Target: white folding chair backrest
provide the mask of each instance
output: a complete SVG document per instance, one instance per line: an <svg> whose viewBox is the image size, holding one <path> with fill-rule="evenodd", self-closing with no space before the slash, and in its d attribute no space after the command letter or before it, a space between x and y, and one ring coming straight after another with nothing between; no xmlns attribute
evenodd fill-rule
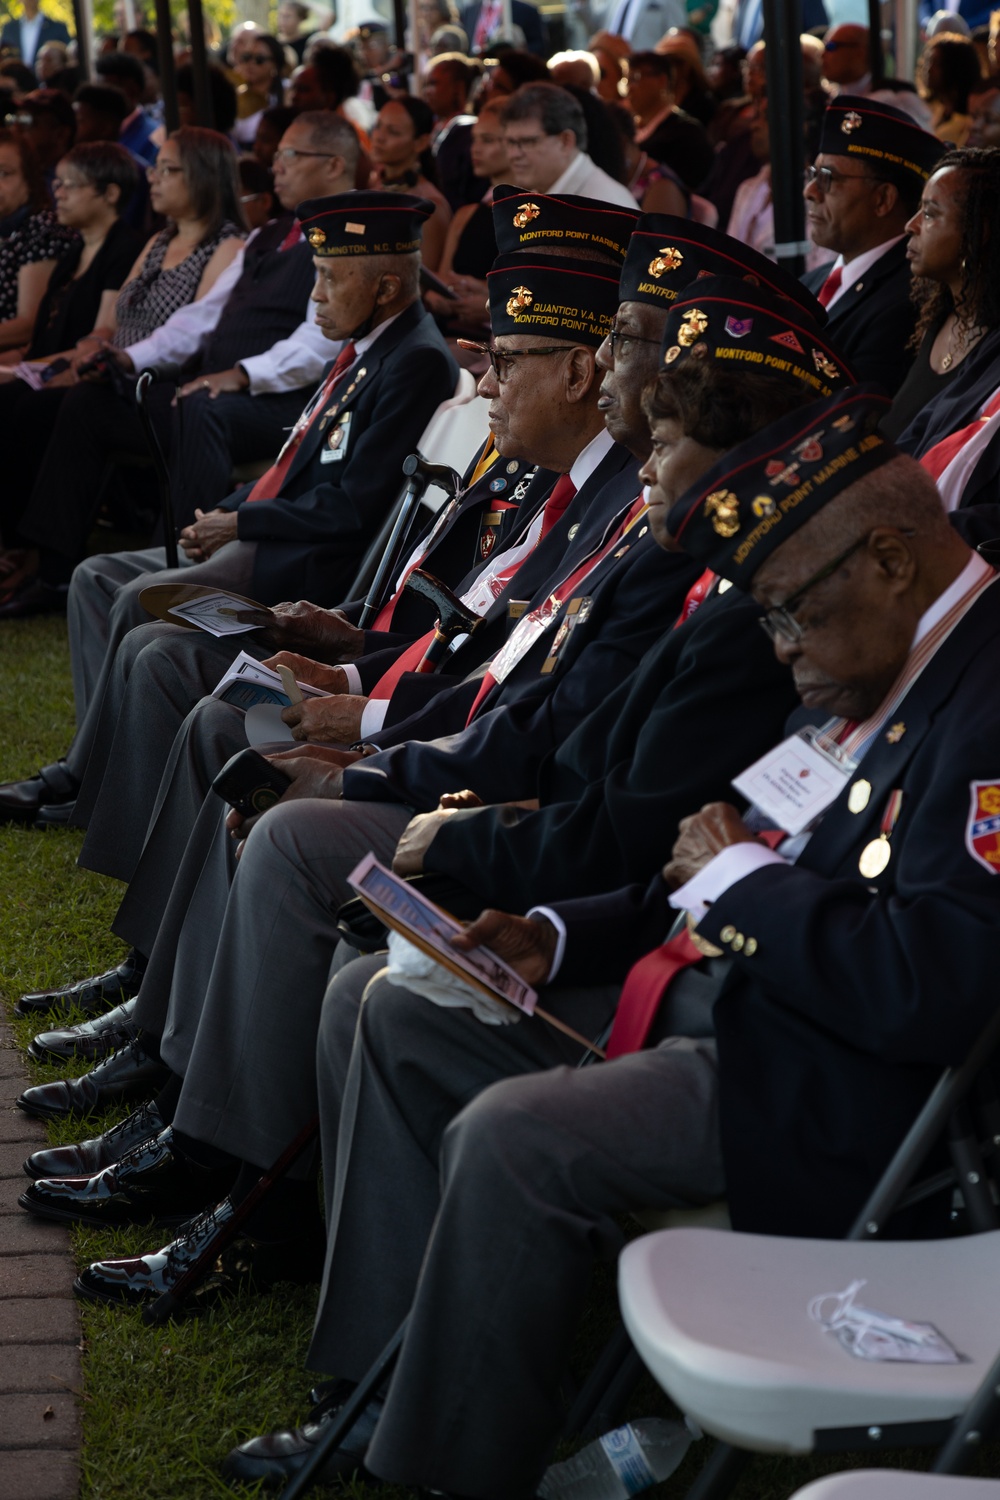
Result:
<svg viewBox="0 0 1000 1500"><path fill-rule="evenodd" d="M796 1492L790 1500L1000 1500L1000 1481L994 1480L877 1469L828 1476L813 1482Z"/></svg>
<svg viewBox="0 0 1000 1500"><path fill-rule="evenodd" d="M647 1368L676 1404L708 1433L750 1451L811 1453L818 1433L944 1422L961 1414L990 1369L1000 1347L1000 1301L995 1294L1000 1248L1000 1231L941 1241L820 1241L679 1228L643 1236L628 1244L619 1259L619 1299L626 1329ZM858 1278L866 1282L858 1301L883 1313L934 1324L965 1359L961 1364L878 1363L854 1357L807 1312L812 1298L841 1291Z"/></svg>
<svg viewBox="0 0 1000 1500"><path fill-rule="evenodd" d="M417 445L422 455L430 462L449 465L461 475L486 440L488 433L488 402L476 394L476 379L469 371L461 369L454 395L441 404L430 420ZM444 491L435 486L430 486L423 497L423 504L433 512L438 510L446 498Z"/></svg>

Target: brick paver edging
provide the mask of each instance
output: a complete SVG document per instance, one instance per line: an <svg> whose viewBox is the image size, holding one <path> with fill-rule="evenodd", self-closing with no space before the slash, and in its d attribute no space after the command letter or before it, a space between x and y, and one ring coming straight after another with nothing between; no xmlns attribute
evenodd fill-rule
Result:
<svg viewBox="0 0 1000 1500"><path fill-rule="evenodd" d="M67 1229L29 1217L16 1203L28 1180L21 1167L25 1157L47 1142L44 1127L15 1108L14 1100L28 1082L26 1068L9 1026L0 1020L0 1495L5 1500L76 1500L79 1490L80 1417L76 1394L81 1385L80 1322L71 1288L75 1273Z"/></svg>

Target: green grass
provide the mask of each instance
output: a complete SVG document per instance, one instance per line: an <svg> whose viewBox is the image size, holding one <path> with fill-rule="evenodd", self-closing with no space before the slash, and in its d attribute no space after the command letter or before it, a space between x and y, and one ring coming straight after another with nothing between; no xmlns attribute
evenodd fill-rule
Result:
<svg viewBox="0 0 1000 1500"><path fill-rule="evenodd" d="M221 1455L248 1436L302 1420L310 1381L303 1367L315 1302L315 1290L283 1287L266 1296L247 1296L200 1317L153 1329L134 1315L81 1303L84 1338L82 1500L200 1500L233 1494L216 1472ZM81 978L118 962L124 950L109 932L121 888L75 867L81 834L0 828L0 997L11 1005L24 990ZM0 776L10 779L27 775L65 750L74 725L64 623L58 619L6 623L0 655ZM810 1479L832 1470L873 1465L870 1455L840 1455L826 1461L755 1459L736 1492L740 1500L781 1500ZM107 1232L76 1230L73 1249L80 1267L101 1257L149 1251L170 1234L147 1230ZM613 1272L602 1267L577 1354L578 1373L584 1372L612 1326L614 1302ZM678 1475L651 1493L682 1497L703 1461L708 1445L697 1444ZM632 1398L632 1416L671 1411L662 1394L647 1379ZM376 1492L369 1486L346 1483L314 1493L365 1500ZM883 1462L911 1468L927 1467L927 1453L887 1454ZM80 1125L64 1121L51 1127L52 1142L75 1141L83 1135ZM996 1449L983 1454L983 1473L1000 1472ZM61 1076L58 1069L32 1065L35 1081ZM16 1021L17 1038L26 1045L37 1026ZM406 1490L377 1491L402 1500Z"/></svg>

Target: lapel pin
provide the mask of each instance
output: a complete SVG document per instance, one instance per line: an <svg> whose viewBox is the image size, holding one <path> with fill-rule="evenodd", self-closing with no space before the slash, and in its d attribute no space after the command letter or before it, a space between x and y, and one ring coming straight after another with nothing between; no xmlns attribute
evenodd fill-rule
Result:
<svg viewBox="0 0 1000 1500"><path fill-rule="evenodd" d="M900 721L892 726L886 734L886 739L888 743L895 744L899 742L906 732L906 726L904 722Z"/></svg>

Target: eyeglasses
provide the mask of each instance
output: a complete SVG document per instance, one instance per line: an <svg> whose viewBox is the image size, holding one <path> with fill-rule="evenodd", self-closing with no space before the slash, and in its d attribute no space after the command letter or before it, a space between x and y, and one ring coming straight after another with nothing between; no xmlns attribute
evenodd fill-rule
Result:
<svg viewBox="0 0 1000 1500"><path fill-rule="evenodd" d="M805 186L815 185L824 197L832 187L841 182L858 181L867 181L878 184L878 179L866 173L858 174L845 174L828 167L822 167L808 166L804 172L804 182Z"/></svg>
<svg viewBox="0 0 1000 1500"><path fill-rule="evenodd" d="M254 193L241 195L239 201L243 204L249 203L258 200L265 195L260 192Z"/></svg>
<svg viewBox="0 0 1000 1500"><path fill-rule="evenodd" d="M535 149L540 143L549 137L544 133L540 133L530 136L516 138L505 136L504 140L508 153L528 152Z"/></svg>
<svg viewBox="0 0 1000 1500"><path fill-rule="evenodd" d="M806 629L794 617L794 612L806 594L813 588L833 575L839 567L866 544L871 533L866 533L841 554L811 577L781 603L766 610L759 623L773 641L780 639L796 644L803 638ZM912 535L912 531L903 534Z"/></svg>
<svg viewBox="0 0 1000 1500"><path fill-rule="evenodd" d="M306 151L288 147L280 147L275 154L275 160L280 158L288 162L293 162L299 158L321 158L334 159L338 153Z"/></svg>
<svg viewBox="0 0 1000 1500"><path fill-rule="evenodd" d="M464 339L457 339L458 346L467 351L476 352L488 357L498 384L503 384L509 378L511 371L506 362L522 358L548 356L567 352L578 346L570 345L548 346L542 348L512 351L504 351L498 350L489 345Z"/></svg>
<svg viewBox="0 0 1000 1500"><path fill-rule="evenodd" d="M607 340L612 358L615 359L616 344L638 343L659 345L661 340L645 338L622 330L614 322L607 335Z"/></svg>
<svg viewBox="0 0 1000 1500"><path fill-rule="evenodd" d="M72 180L62 179L55 177L52 181L52 190L55 192L64 192L80 190L90 185L86 180Z"/></svg>
<svg viewBox="0 0 1000 1500"><path fill-rule="evenodd" d="M159 177L163 178L175 174L184 172L183 166L158 161L157 163L150 165L146 168L147 177Z"/></svg>
<svg viewBox="0 0 1000 1500"><path fill-rule="evenodd" d="M259 65L273 64L274 60L269 52L259 54L248 54L242 59L243 63L250 62Z"/></svg>

